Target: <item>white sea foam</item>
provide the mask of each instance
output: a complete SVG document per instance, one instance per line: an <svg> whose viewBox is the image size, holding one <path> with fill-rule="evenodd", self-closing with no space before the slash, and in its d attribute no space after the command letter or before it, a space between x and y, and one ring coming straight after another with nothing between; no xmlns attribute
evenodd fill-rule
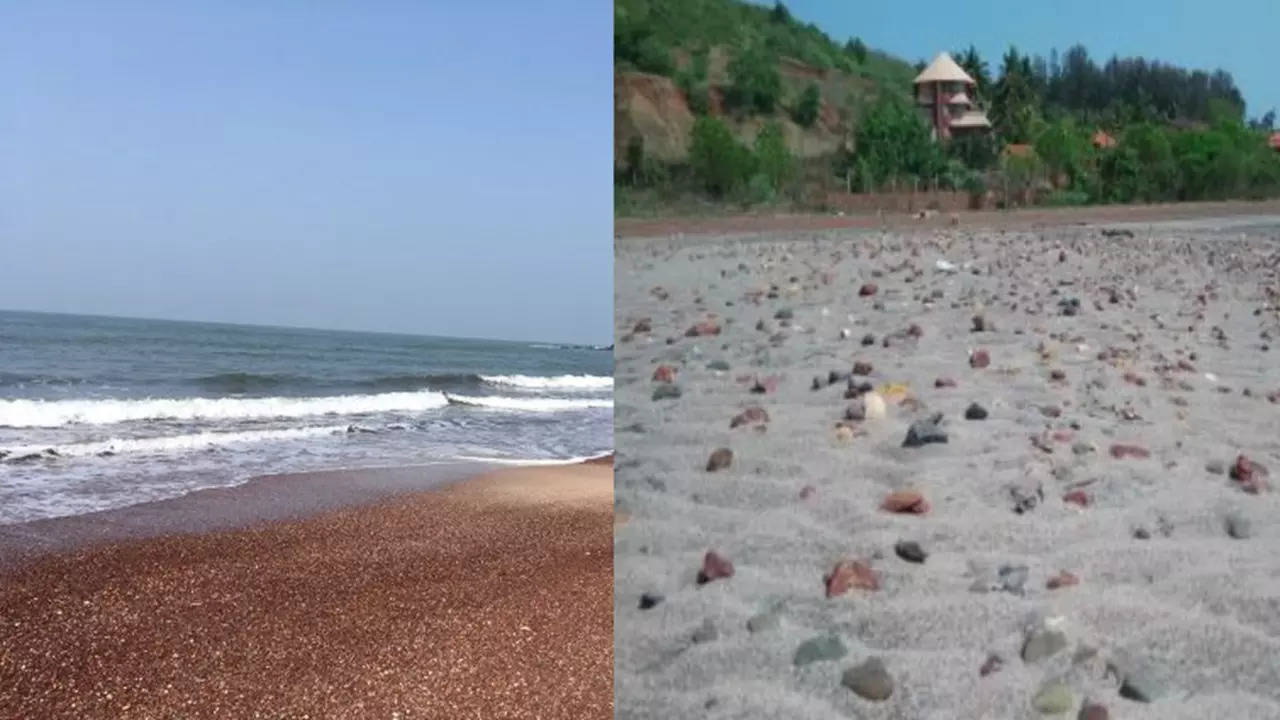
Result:
<svg viewBox="0 0 1280 720"><path fill-rule="evenodd" d="M459 460L474 461L495 464L522 466L554 466L578 464L605 456L611 453L604 453L597 455L576 457L563 459L547 458L536 458L486 457L461 455L454 458Z"/></svg>
<svg viewBox="0 0 1280 720"><path fill-rule="evenodd" d="M59 457L78 457L99 455L103 453L124 454L157 454L198 450L215 447L273 441L283 441L330 435L345 431L347 426L333 426L226 432L204 432L172 436L144 438L110 438L103 440L52 446ZM41 445L7 449L16 457L31 453L41 453L51 446Z"/></svg>
<svg viewBox="0 0 1280 720"><path fill-rule="evenodd" d="M0 401L0 427L56 427L73 424L100 425L139 420L166 419L216 419L225 420L304 417L330 414L345 415L376 412L417 411L444 407L447 403L444 394L430 391L348 395L323 397L204 398L148 399L84 399L55 401L20 399Z"/></svg>
<svg viewBox="0 0 1280 720"><path fill-rule="evenodd" d="M527 412L553 412L614 407L612 398L586 398L576 399L554 398L528 398L497 396L474 397L450 394L448 398L464 404L493 409L526 411Z"/></svg>
<svg viewBox="0 0 1280 720"><path fill-rule="evenodd" d="M491 384L533 389L559 390L598 391L611 390L614 385L613 377L608 376L579 375L543 376L509 375L486 376L481 375L482 379Z"/></svg>

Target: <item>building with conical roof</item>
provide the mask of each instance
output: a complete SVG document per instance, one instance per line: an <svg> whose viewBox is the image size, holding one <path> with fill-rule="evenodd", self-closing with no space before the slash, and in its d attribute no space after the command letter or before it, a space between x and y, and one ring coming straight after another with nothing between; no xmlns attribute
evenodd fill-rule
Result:
<svg viewBox="0 0 1280 720"><path fill-rule="evenodd" d="M932 129L932 135L935 140L946 140L958 134L987 132L992 125L983 111L975 106L968 93L977 84L954 60L947 52L941 52L920 72L913 82L915 90L915 102Z"/></svg>

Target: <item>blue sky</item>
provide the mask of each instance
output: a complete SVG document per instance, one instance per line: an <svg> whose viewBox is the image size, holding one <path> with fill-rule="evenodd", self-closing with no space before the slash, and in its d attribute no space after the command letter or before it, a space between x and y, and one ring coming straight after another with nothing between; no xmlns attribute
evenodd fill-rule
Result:
<svg viewBox="0 0 1280 720"><path fill-rule="evenodd" d="M804 22L813 22L837 40L859 35L866 44L911 61L931 59L939 50L953 51L974 44L994 71L998 71L1001 56L1012 43L1024 52L1046 56L1055 46L1060 54L1073 44L1083 43L1099 65L1113 54L1147 56L1193 69L1225 69L1232 74L1246 101L1248 118L1258 117L1274 106L1280 113L1280 82L1275 81L1280 59L1276 33L1280 27L1280 0L991 0L888 2L854 2L827 0L794 0L786 3L794 16Z"/></svg>
<svg viewBox="0 0 1280 720"><path fill-rule="evenodd" d="M611 6L599 0L464 2L211 1L204 2L9 0L0 4L0 308L607 344L612 336Z"/></svg>

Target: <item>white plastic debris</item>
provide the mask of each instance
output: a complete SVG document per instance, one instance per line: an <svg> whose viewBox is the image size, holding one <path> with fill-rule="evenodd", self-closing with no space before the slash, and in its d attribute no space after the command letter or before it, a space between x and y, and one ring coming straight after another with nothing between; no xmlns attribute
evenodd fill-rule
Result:
<svg viewBox="0 0 1280 720"><path fill-rule="evenodd" d="M938 259L935 264L935 267L940 271L950 273L956 273L959 269L956 265L944 259Z"/></svg>

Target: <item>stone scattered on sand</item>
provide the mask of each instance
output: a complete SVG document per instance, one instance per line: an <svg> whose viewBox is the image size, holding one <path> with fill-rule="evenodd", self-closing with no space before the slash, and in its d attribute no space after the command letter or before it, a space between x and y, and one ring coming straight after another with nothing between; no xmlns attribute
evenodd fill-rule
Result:
<svg viewBox="0 0 1280 720"><path fill-rule="evenodd" d="M1132 444L1112 444L1109 451L1111 456L1116 459L1124 459L1128 458L1141 459L1145 459L1150 457L1150 451L1141 446Z"/></svg>
<svg viewBox="0 0 1280 720"><path fill-rule="evenodd" d="M938 389L951 388L957 387L957 383L953 378L947 377L938 377L934 383L934 387Z"/></svg>
<svg viewBox="0 0 1280 720"><path fill-rule="evenodd" d="M652 330L651 319L647 318L642 318L634 324L632 332L634 334L639 334L650 333Z"/></svg>
<svg viewBox="0 0 1280 720"><path fill-rule="evenodd" d="M806 485L800 490L799 495L800 499L806 500L812 497L817 491L813 485Z"/></svg>
<svg viewBox="0 0 1280 720"><path fill-rule="evenodd" d="M868 565L859 561L847 560L841 560L835 566L831 573L824 578L826 589L826 597L830 598L842 595L852 589L878 590L880 586L878 576Z"/></svg>
<svg viewBox="0 0 1280 720"><path fill-rule="evenodd" d="M721 331L720 325L713 321L707 320L695 324L688 329L685 334L688 337L693 337L719 335Z"/></svg>
<svg viewBox="0 0 1280 720"><path fill-rule="evenodd" d="M976 402L970 404L966 409L964 415L965 419L970 420L985 420L988 416L988 410Z"/></svg>
<svg viewBox="0 0 1280 720"><path fill-rule="evenodd" d="M719 448L711 453L706 466L706 472L714 472L728 467L732 464L733 458L733 452L727 448Z"/></svg>
<svg viewBox="0 0 1280 720"><path fill-rule="evenodd" d="M700 626L693 632L692 639L694 643L704 643L713 641L719 638L719 632L710 618L706 618Z"/></svg>
<svg viewBox="0 0 1280 720"><path fill-rule="evenodd" d="M994 329L987 320L983 314L975 314L972 318L972 332L984 332Z"/></svg>
<svg viewBox="0 0 1280 720"><path fill-rule="evenodd" d="M1106 707L1090 700L1086 700L1082 706L1077 716L1077 720L1110 720L1109 712Z"/></svg>
<svg viewBox="0 0 1280 720"><path fill-rule="evenodd" d="M676 379L677 369L675 366L663 364L656 368L652 378L653 382L674 383Z"/></svg>
<svg viewBox="0 0 1280 720"><path fill-rule="evenodd" d="M940 426L943 418L942 414L938 413L927 419L918 420L912 423L902 444L903 447L917 448L932 443L948 443L948 435Z"/></svg>
<svg viewBox="0 0 1280 720"><path fill-rule="evenodd" d="M913 490L901 490L890 493L881 503L881 509L894 513L915 514L926 514L931 506L920 492Z"/></svg>
<svg viewBox="0 0 1280 720"><path fill-rule="evenodd" d="M709 551L705 554L702 568L698 574L697 580L698 584L705 584L720 579L731 578L734 573L734 567L732 562L713 551Z"/></svg>
<svg viewBox="0 0 1280 720"><path fill-rule="evenodd" d="M730 366L729 363L723 360L715 360L708 363L707 368L714 371L721 372L726 372L730 370Z"/></svg>
<svg viewBox="0 0 1280 720"><path fill-rule="evenodd" d="M878 286L874 283L864 283L859 290L859 296L864 297L874 296L878 291Z"/></svg>
<svg viewBox="0 0 1280 720"><path fill-rule="evenodd" d="M1042 714L1049 715L1067 713L1075 705L1075 696L1070 687L1063 682L1051 682L1045 686L1035 695L1032 704L1035 709Z"/></svg>
<svg viewBox="0 0 1280 720"><path fill-rule="evenodd" d="M1024 593L1024 586L1029 574L1029 568L1025 565L1006 565L999 568L997 574L1000 585L1000 589L1008 593L1020 595Z"/></svg>
<svg viewBox="0 0 1280 720"><path fill-rule="evenodd" d="M979 369L988 367L990 364L990 356L988 351L984 349L980 349L971 353L969 359L969 363L972 368Z"/></svg>
<svg viewBox="0 0 1280 720"><path fill-rule="evenodd" d="M862 698L877 702L886 700L892 695L894 688L894 683L883 662L879 657L872 656L862 663L846 670L842 677L842 685L851 690Z"/></svg>
<svg viewBox="0 0 1280 720"><path fill-rule="evenodd" d="M656 593L643 593L640 598L639 603L639 609L644 610L648 610L653 608L662 603L666 599L663 595Z"/></svg>
<svg viewBox="0 0 1280 720"><path fill-rule="evenodd" d="M778 629L781 625L781 615L777 610L756 614L747 620L747 627L750 633L756 634L770 631Z"/></svg>
<svg viewBox="0 0 1280 720"><path fill-rule="evenodd" d="M1223 475L1226 471L1226 466L1224 462L1220 460L1215 459L1207 462L1205 466L1206 472L1217 475Z"/></svg>
<svg viewBox="0 0 1280 720"><path fill-rule="evenodd" d="M794 312L788 308L782 308L777 311L774 316L774 319L779 320L791 320L794 316Z"/></svg>
<svg viewBox="0 0 1280 720"><path fill-rule="evenodd" d="M730 422L730 428L733 429L745 425L757 425L764 424L769 422L769 416L766 410L758 406L751 406L746 408L741 412L733 417Z"/></svg>
<svg viewBox="0 0 1280 720"><path fill-rule="evenodd" d="M1260 464L1241 454L1236 459L1230 469L1230 478L1236 482L1243 491L1250 494L1257 494L1262 490L1266 489L1267 485L1265 479L1268 473L1267 469Z"/></svg>
<svg viewBox="0 0 1280 720"><path fill-rule="evenodd" d="M928 556L918 542L914 541L899 541L894 546L895 552L900 558L908 562L917 563L924 563Z"/></svg>
<svg viewBox="0 0 1280 720"><path fill-rule="evenodd" d="M979 673L981 677L985 677L1000 670L1003 665L1003 660L1001 656L991 652L979 669Z"/></svg>
<svg viewBox="0 0 1280 720"><path fill-rule="evenodd" d="M1021 653L1022 659L1027 663L1033 663L1056 654L1067 647L1068 643L1066 635L1061 631L1046 627L1039 627L1029 632L1026 636Z"/></svg>
<svg viewBox="0 0 1280 720"><path fill-rule="evenodd" d="M652 400L656 401L670 399L676 399L681 397L682 391L679 385L668 383L664 383L656 386L652 394Z"/></svg>
<svg viewBox="0 0 1280 720"><path fill-rule="evenodd" d="M1124 671L1119 692L1121 696L1134 701L1148 703L1153 702L1161 698L1166 693L1166 686L1154 673L1150 668L1142 664L1136 664Z"/></svg>
<svg viewBox="0 0 1280 720"><path fill-rule="evenodd" d="M847 648L838 636L831 633L810 638L799 645L793 658L793 665L800 667L816 662L839 660L847 654Z"/></svg>
<svg viewBox="0 0 1280 720"><path fill-rule="evenodd" d="M1017 514L1024 514L1033 510L1044 500L1043 487L1037 483L1034 487L1027 485L1012 485L1007 489L1013 503L1013 511Z"/></svg>
<svg viewBox="0 0 1280 720"><path fill-rule="evenodd" d="M1067 503L1076 505L1080 507L1088 507L1091 503L1091 499L1088 493L1081 489L1075 489L1067 492L1063 496L1063 501Z"/></svg>
<svg viewBox="0 0 1280 720"><path fill-rule="evenodd" d="M1239 511L1229 511L1224 518L1224 527L1228 535L1235 539L1247 539L1251 537L1253 533L1252 524L1248 517L1247 517Z"/></svg>
<svg viewBox="0 0 1280 720"><path fill-rule="evenodd" d="M861 397L864 413L864 418L868 420L883 420L886 416L886 404L884 398L878 393L869 391L862 393Z"/></svg>
<svg viewBox="0 0 1280 720"><path fill-rule="evenodd" d="M1061 570L1058 574L1050 578L1046 584L1047 589L1054 590L1076 585L1079 583L1079 578L1075 575L1065 570Z"/></svg>
<svg viewBox="0 0 1280 720"><path fill-rule="evenodd" d="M873 367L870 362L858 361L854 363L851 371L852 375L863 376L870 375L873 371Z"/></svg>

